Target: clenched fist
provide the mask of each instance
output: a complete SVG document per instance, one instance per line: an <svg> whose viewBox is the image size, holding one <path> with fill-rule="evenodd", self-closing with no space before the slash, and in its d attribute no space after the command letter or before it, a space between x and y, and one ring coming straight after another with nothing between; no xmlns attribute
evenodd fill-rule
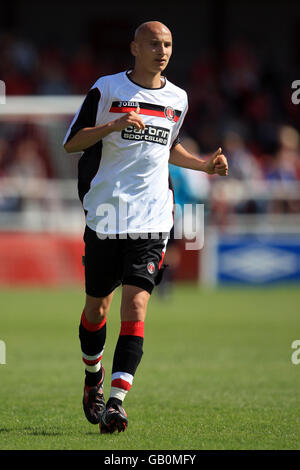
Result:
<svg viewBox="0 0 300 470"><path fill-rule="evenodd" d="M228 174L228 163L226 157L222 154L222 150L220 147L206 162L204 168L206 173L211 174L217 174L221 176L227 176Z"/></svg>
<svg viewBox="0 0 300 470"><path fill-rule="evenodd" d="M144 130L146 126L145 125L142 119L139 115L140 109L139 105L135 111L131 111L120 118L113 121L111 128L112 128L112 131L121 131L125 129L127 127L131 125L135 127L137 129L142 129Z"/></svg>

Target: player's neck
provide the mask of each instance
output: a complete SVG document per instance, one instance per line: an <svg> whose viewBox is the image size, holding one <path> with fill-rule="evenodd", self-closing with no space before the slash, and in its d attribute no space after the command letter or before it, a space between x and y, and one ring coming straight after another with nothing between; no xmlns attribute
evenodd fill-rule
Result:
<svg viewBox="0 0 300 470"><path fill-rule="evenodd" d="M159 71L156 75L155 73L154 75L150 73L145 71L141 71L135 68L129 73L129 75L130 79L139 85L146 88L161 88L164 84L162 80L161 74Z"/></svg>

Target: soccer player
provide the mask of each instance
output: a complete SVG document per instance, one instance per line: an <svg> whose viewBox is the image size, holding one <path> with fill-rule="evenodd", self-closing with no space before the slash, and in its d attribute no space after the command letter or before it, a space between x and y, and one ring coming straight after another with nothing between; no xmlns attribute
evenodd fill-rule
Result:
<svg viewBox="0 0 300 470"><path fill-rule="evenodd" d="M133 379L143 353L144 325L149 298L162 273L162 264L167 242L167 236L173 224L173 196L168 173L168 163L212 174L227 175L228 169L227 161L220 149L208 159L204 161L186 151L180 143L178 135L188 108L186 92L168 81L162 74L168 64L172 51L172 34L165 25L156 21L140 24L130 45L135 60L134 69L99 78L91 88L71 124L64 139L64 148L68 153L83 152L78 164L78 191L86 215L85 242L85 277L86 299L80 322L79 335L85 371L83 406L86 417L91 423L99 423L101 433L124 431L129 423L122 405L125 397L132 385ZM102 359L106 336L106 321L114 291L118 285L122 285L121 313L121 327L113 358L110 395L106 404L103 395L104 370Z"/></svg>

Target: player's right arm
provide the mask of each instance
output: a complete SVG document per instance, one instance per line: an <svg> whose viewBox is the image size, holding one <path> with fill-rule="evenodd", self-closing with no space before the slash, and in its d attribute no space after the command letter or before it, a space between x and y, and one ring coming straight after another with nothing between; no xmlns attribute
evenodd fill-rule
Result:
<svg viewBox="0 0 300 470"><path fill-rule="evenodd" d="M89 147L95 144L106 136L113 132L117 132L122 130L131 125L138 129L145 129L145 125L143 121L139 115L139 108L136 108L136 110L125 114L120 118L114 120L103 125L96 126L90 127L84 127L78 130L70 139L65 142L64 146L65 150L69 153L79 152L84 150Z"/></svg>

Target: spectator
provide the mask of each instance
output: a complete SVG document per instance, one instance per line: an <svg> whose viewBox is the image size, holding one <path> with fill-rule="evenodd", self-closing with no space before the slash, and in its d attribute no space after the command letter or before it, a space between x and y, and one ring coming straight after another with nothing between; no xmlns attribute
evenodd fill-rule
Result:
<svg viewBox="0 0 300 470"><path fill-rule="evenodd" d="M78 49L71 61L68 67L68 78L69 82L73 84L73 92L76 94L85 94L89 88L91 83L99 76L97 68L91 49L86 45L81 45Z"/></svg>
<svg viewBox="0 0 300 470"><path fill-rule="evenodd" d="M0 138L0 212L7 212L16 211L21 209L21 198L10 184L6 181L7 171L6 172L7 164L7 158L9 146L8 141L3 138Z"/></svg>
<svg viewBox="0 0 300 470"><path fill-rule="evenodd" d="M279 143L278 151L275 154L270 166L266 172L266 179L271 183L277 183L275 190L276 198L270 201L268 208L269 212L282 213L299 213L300 209L298 198L293 199L293 192L295 185L299 182L300 168L300 157L299 146L300 140L298 131L292 127L288 126L281 126L278 131ZM278 187L278 182L281 185Z"/></svg>
<svg viewBox="0 0 300 470"><path fill-rule="evenodd" d="M279 147L270 168L266 170L266 179L270 181L277 180L283 182L294 182L300 179L300 155L299 146L300 140L298 131L292 127L288 126L281 126L278 132L279 136Z"/></svg>
<svg viewBox="0 0 300 470"><path fill-rule="evenodd" d="M248 149L242 136L234 130L229 130L224 137L224 151L228 156L228 160L230 167L230 171L229 178L235 179L238 181L243 181L250 194L249 198L242 198L237 204L235 210L238 213L262 213L265 209L265 205L263 200L260 200L256 197L251 197L251 194L256 192L257 183L263 179L263 172L258 162ZM239 187L235 188L232 184L232 193L236 189L239 194L240 190Z"/></svg>
<svg viewBox="0 0 300 470"><path fill-rule="evenodd" d="M39 68L40 79L37 88L37 93L44 95L67 95L73 93L72 82L70 82L67 76L67 71L63 55L61 50L54 46L48 46L42 53L40 57Z"/></svg>
<svg viewBox="0 0 300 470"><path fill-rule="evenodd" d="M11 165L8 170L8 175L12 177L19 177L23 179L34 178L46 178L47 174L46 169L39 151L37 142L33 138L28 137L19 142L16 149L15 158L14 162Z"/></svg>
<svg viewBox="0 0 300 470"><path fill-rule="evenodd" d="M249 182L249 180L260 180L263 176L263 174L259 164L254 156L250 152L247 148L244 140L241 135L234 131L228 131L225 135L223 140L224 144L224 152L228 155L228 159L230 167L230 177Z"/></svg>
<svg viewBox="0 0 300 470"><path fill-rule="evenodd" d="M8 143L6 139L2 138L0 138L0 177L6 176L5 175L5 166L8 150Z"/></svg>

